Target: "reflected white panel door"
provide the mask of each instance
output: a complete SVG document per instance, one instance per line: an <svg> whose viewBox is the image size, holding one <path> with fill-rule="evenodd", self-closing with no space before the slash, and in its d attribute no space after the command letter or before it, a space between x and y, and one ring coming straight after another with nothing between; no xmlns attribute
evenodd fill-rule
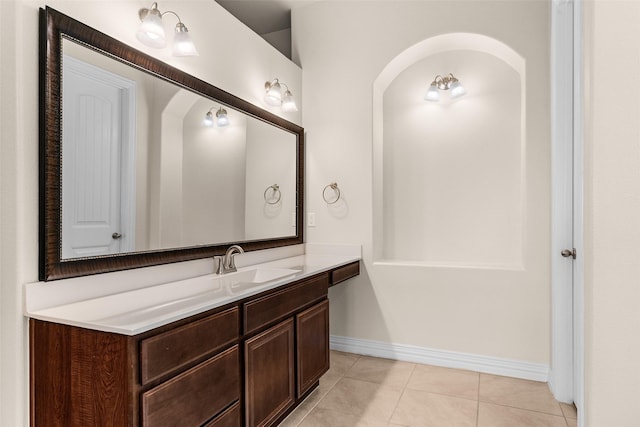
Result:
<svg viewBox="0 0 640 427"><path fill-rule="evenodd" d="M135 94L135 83L65 55L63 63L63 114L62 221L63 225L62 242L62 259L115 254L132 250L134 243L131 211L133 187L129 170L133 161L128 158L129 150L133 143L132 127L128 118L130 111L135 111L132 104Z"/></svg>

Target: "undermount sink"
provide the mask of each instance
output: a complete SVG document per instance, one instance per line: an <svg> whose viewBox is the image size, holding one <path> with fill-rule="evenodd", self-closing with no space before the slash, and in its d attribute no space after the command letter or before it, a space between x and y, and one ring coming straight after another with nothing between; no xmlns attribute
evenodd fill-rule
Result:
<svg viewBox="0 0 640 427"><path fill-rule="evenodd" d="M261 268L256 268L225 275L220 277L221 283L226 286L234 293L272 281L292 276L300 272L300 270L281 268L271 268L263 267Z"/></svg>

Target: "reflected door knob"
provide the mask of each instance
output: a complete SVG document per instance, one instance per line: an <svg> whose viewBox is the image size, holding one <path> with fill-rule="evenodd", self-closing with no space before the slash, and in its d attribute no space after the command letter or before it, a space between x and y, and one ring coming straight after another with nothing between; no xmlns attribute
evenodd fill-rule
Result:
<svg viewBox="0 0 640 427"><path fill-rule="evenodd" d="M571 249L565 249L561 251L561 255L566 258L570 257L574 259L576 259L576 252L575 248Z"/></svg>
<svg viewBox="0 0 640 427"><path fill-rule="evenodd" d="M115 232L112 234L112 238L115 239L119 239L123 236L119 233Z"/></svg>

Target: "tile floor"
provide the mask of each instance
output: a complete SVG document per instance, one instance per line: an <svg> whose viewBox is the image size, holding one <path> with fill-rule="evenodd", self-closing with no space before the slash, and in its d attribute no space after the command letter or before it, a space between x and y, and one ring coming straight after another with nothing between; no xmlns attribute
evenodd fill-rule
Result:
<svg viewBox="0 0 640 427"><path fill-rule="evenodd" d="M321 378L319 387L293 412L281 423L280 427L314 427L318 426L337 427L418 427L577 427L575 406L556 402L545 383L530 381L460 370L382 359L331 351L331 369Z"/></svg>

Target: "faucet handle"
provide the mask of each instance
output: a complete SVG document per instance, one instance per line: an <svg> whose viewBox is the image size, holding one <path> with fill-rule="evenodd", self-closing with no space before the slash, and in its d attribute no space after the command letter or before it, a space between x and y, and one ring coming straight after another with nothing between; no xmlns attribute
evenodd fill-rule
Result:
<svg viewBox="0 0 640 427"><path fill-rule="evenodd" d="M232 271L233 272L237 271L237 269L235 265L235 255L238 253L232 253L229 255L228 264L228 271Z"/></svg>
<svg viewBox="0 0 640 427"><path fill-rule="evenodd" d="M217 268L214 268L216 273L216 274L220 275L224 274L224 268L225 270L224 264L224 260L222 256L214 256L213 259L218 261Z"/></svg>

